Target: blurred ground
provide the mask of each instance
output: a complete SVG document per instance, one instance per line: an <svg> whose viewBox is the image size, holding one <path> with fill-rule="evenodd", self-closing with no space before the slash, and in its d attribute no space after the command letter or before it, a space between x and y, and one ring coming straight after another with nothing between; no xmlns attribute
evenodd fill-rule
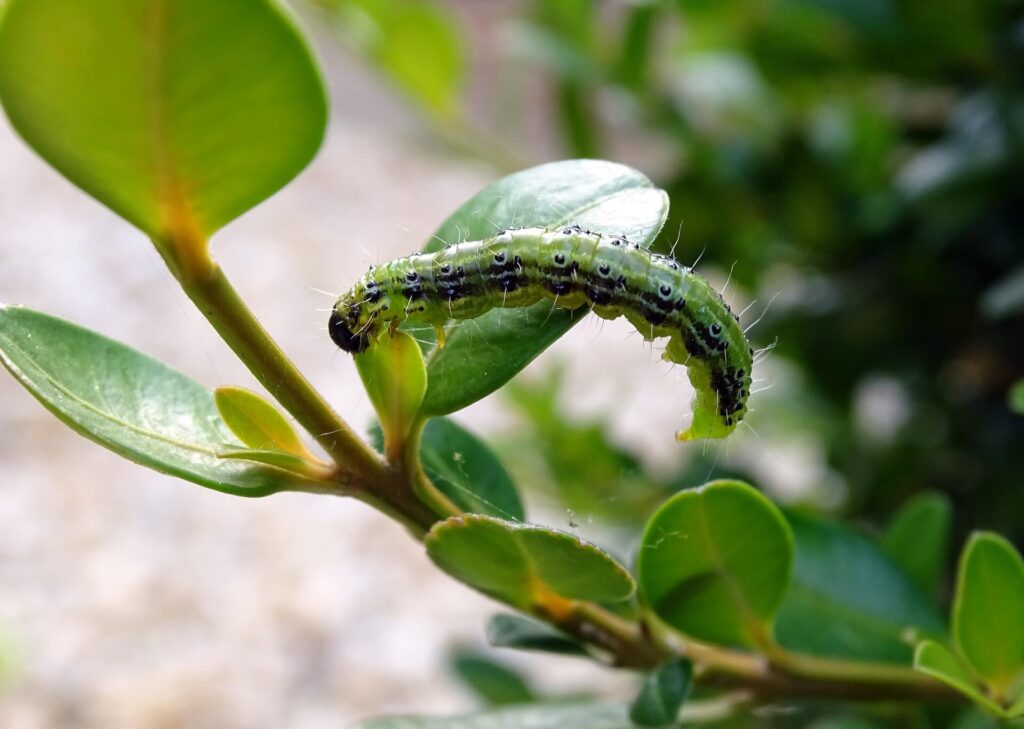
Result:
<svg viewBox="0 0 1024 729"><path fill-rule="evenodd" d="M131 465L68 431L6 376L0 377L0 647L10 665L0 689L0 726L4 729L98 728L111 729L342 727L363 716L389 712L469 710L473 701L443 670L447 648L456 638L481 644L485 619L495 606L439 574L400 528L357 502L286 494L251 502L217 493ZM413 119L367 71L321 43L335 107L325 149L295 184L217 236L214 253L260 317L351 423L365 424L370 412L350 360L337 352L325 334L327 294L349 285L370 263L410 252L457 206L496 175L417 145ZM3 125L0 134L0 299L64 316L163 359L207 385L254 383L178 290L143 237L48 169ZM624 439L651 445L650 432L664 433L654 451L667 446L689 399L681 371L670 372L624 328L610 323L581 327L548 357L573 359L572 406L603 410L617 401L632 400L616 427ZM556 692L622 685L621 679L572 659L516 657ZM491 400L467 412L463 420L487 434L506 421ZM638 366L658 374L622 383L610 375Z"/></svg>

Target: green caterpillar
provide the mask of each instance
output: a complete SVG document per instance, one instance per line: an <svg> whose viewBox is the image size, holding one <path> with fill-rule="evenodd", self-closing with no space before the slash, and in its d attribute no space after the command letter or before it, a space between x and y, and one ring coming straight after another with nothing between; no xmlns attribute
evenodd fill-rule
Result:
<svg viewBox="0 0 1024 729"><path fill-rule="evenodd" d="M605 320L624 315L646 339L671 337L663 358L686 366L696 393L692 426L676 435L679 440L726 437L745 416L750 389L753 352L733 312L703 277L668 257L654 254L622 237L607 236L571 226L556 229L526 228L503 231L487 239L450 246L439 251L398 259L374 268L336 302L329 320L329 335L342 350L355 354L363 351L406 320L434 325L443 347L443 325L450 320L474 319L497 307L526 307L546 298L559 308L573 309L586 305Z"/></svg>

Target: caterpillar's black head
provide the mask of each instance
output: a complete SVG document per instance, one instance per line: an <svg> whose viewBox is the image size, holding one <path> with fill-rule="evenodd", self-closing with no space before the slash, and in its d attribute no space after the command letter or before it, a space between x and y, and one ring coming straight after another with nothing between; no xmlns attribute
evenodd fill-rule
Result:
<svg viewBox="0 0 1024 729"><path fill-rule="evenodd" d="M343 350L353 354L357 354L365 350L369 344L369 338L364 334L358 334L354 332L349 322L334 309L329 318L328 328L331 339Z"/></svg>

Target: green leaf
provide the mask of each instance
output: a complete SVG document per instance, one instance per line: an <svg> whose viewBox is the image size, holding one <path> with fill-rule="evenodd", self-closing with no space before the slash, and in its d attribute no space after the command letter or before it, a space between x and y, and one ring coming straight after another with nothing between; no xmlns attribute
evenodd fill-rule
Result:
<svg viewBox="0 0 1024 729"><path fill-rule="evenodd" d="M776 638L787 648L812 654L873 661L909 664L912 658L912 639L923 635L943 635L946 627L931 602L904 573L889 560L871 540L839 524L819 520L796 513L788 513L787 518L795 536L796 550L792 583L776 619Z"/></svg>
<svg viewBox="0 0 1024 729"><path fill-rule="evenodd" d="M421 351L412 336L404 332L396 332L391 336L387 336L378 344L355 356L355 363L367 393L376 411L383 430L385 451L390 458L400 458L400 450L416 417L426 389L426 372Z"/></svg>
<svg viewBox="0 0 1024 729"><path fill-rule="evenodd" d="M641 690L630 708L630 718L637 725L651 727L660 727L674 725L691 686L693 668L691 662L682 658L668 661L646 677Z"/></svg>
<svg viewBox="0 0 1024 729"><path fill-rule="evenodd" d="M214 401L220 416L239 440L252 449L262 451L277 451L306 459L315 459L304 445L286 417L272 404L255 392L236 386L224 386L214 389Z"/></svg>
<svg viewBox="0 0 1024 729"><path fill-rule="evenodd" d="M389 717L366 720L356 725L355 729L634 729L624 706L618 704L567 703L563 704L538 704L497 709L456 717Z"/></svg>
<svg viewBox="0 0 1024 729"><path fill-rule="evenodd" d="M456 24L454 16L437 6L421 0L342 0L336 3L337 28L343 38L372 61L418 104L441 120L448 119L454 115L465 72L463 33Z"/></svg>
<svg viewBox="0 0 1024 729"><path fill-rule="evenodd" d="M525 517L524 508L512 479L491 449L474 435L448 418L433 418L427 424L421 437L421 460L424 470L436 486L463 511L489 515L513 521L522 521Z"/></svg>
<svg viewBox="0 0 1024 729"><path fill-rule="evenodd" d="M566 600L619 601L631 597L635 585L627 570L600 549L570 534L541 527L517 524L482 515L465 515L450 518L435 525L425 539L428 554L437 565L457 579L480 591L525 611L535 608L560 609Z"/></svg>
<svg viewBox="0 0 1024 729"><path fill-rule="evenodd" d="M547 652L565 655L584 656L590 655L583 645L570 636L547 624L525 616L510 614L497 614L490 619L487 628L487 636L489 644L496 647Z"/></svg>
<svg viewBox="0 0 1024 729"><path fill-rule="evenodd" d="M317 480L330 480L332 473L330 465L318 460L313 460L292 454L274 450L265 450L245 448L230 448L217 451L217 458L249 461L265 464Z"/></svg>
<svg viewBox="0 0 1024 729"><path fill-rule="evenodd" d="M326 103L320 77L305 43L290 19L275 2L265 0L106 0L102 3L73 0L9 0L0 27L0 98L15 129L34 150L73 182L154 238L206 236L277 191L305 167L319 146L326 121Z"/></svg>
<svg viewBox="0 0 1024 729"><path fill-rule="evenodd" d="M451 242L486 238L501 228L532 226L552 226L574 223L595 231L624 235L648 248L662 228L668 209L667 196L639 172L619 164L590 160L575 160L547 164L510 175L490 185L464 204L439 229L426 250L436 250ZM471 404L502 386L583 317L584 311L553 310L551 303L541 302L529 308L496 310L470 321L450 322L446 329L446 345L442 348L427 347L428 388L421 411L429 415L448 414ZM426 330L424 338L433 336Z"/></svg>
<svg viewBox="0 0 1024 729"><path fill-rule="evenodd" d="M673 496L653 515L645 530L637 564L638 583L647 605L667 624L685 634L708 642L757 646L768 638L773 618L789 583L793 558L793 536L781 513L768 499L744 482L721 480Z"/></svg>
<svg viewBox="0 0 1024 729"><path fill-rule="evenodd" d="M529 703L537 700L535 693L523 676L508 666L480 653L473 651L461 651L452 656L452 670L470 689L489 705L498 706Z"/></svg>
<svg viewBox="0 0 1024 729"><path fill-rule="evenodd" d="M881 546L886 555L909 575L925 594L934 594L948 556L952 523L952 508L948 498L941 493L927 492L910 499L893 517L881 540Z"/></svg>
<svg viewBox="0 0 1024 729"><path fill-rule="evenodd" d="M1008 403L1011 410L1020 415L1024 415L1024 379L1016 382L1011 388L1008 395Z"/></svg>
<svg viewBox="0 0 1024 729"><path fill-rule="evenodd" d="M438 489L458 507L467 513L479 513L515 521L525 520L524 507L514 483L502 464L487 444L449 418L439 417L428 420L421 437L420 457L424 470ZM384 446L379 425L375 423L370 429L370 441L379 451Z"/></svg>
<svg viewBox="0 0 1024 729"><path fill-rule="evenodd" d="M1016 679L1024 669L1024 561L1009 541L994 533L978 532L971 537L961 557L952 616L954 639L961 653L976 672L990 683L998 696L1006 697Z"/></svg>
<svg viewBox="0 0 1024 729"><path fill-rule="evenodd" d="M1024 716L1024 688L1022 688L1020 695L1016 701L1006 712L1007 717L1012 718L1018 718Z"/></svg>
<svg viewBox="0 0 1024 729"><path fill-rule="evenodd" d="M1003 715L1003 709L986 696L975 682L970 670L964 663L944 646L934 641L926 640L918 645L914 657L914 668L952 687L976 703L998 715Z"/></svg>
<svg viewBox="0 0 1024 729"><path fill-rule="evenodd" d="M218 414L211 393L187 377L132 349L58 318L23 308L0 307L0 361L31 394L66 424L84 436L137 463L219 491L246 496L261 496L283 490L308 488L310 482L266 466L218 458L219 452L232 442L233 435Z"/></svg>

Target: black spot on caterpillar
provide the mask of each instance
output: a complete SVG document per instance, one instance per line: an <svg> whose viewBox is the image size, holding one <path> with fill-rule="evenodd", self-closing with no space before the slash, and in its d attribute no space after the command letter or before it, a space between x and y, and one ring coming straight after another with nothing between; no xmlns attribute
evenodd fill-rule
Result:
<svg viewBox="0 0 1024 729"><path fill-rule="evenodd" d="M599 316L610 320L624 315L646 339L670 337L664 359L685 365L696 392L693 423L676 437L681 440L726 437L746 414L750 389L753 352L735 316L717 291L700 275L671 258L652 253L625 239L581 230L577 225L554 229L528 228L504 231L484 240L462 243L435 252L400 258L372 269L336 302L329 321L330 336L341 349L351 353L362 352L407 319L432 325L439 330L439 343L443 344L443 326L448 320L474 319L497 307L526 307L546 298L559 308L573 309L587 305Z"/></svg>

